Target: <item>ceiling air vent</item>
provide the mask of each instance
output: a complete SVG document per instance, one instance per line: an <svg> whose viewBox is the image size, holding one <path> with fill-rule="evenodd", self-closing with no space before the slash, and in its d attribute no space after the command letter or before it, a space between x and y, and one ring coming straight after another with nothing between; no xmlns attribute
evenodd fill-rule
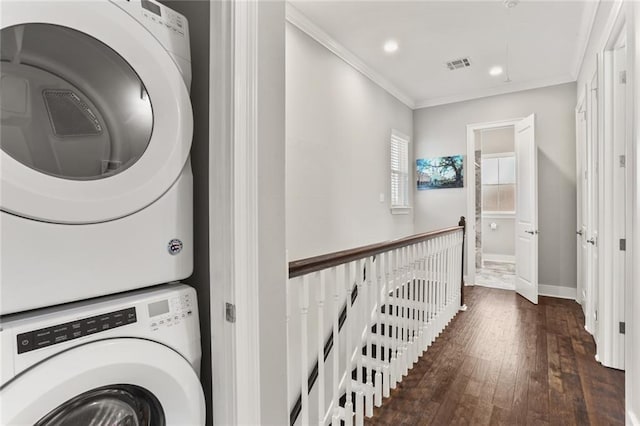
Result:
<svg viewBox="0 0 640 426"><path fill-rule="evenodd" d="M463 58L452 60L446 63L448 69L452 71L458 69L466 68L471 66L470 60L468 57L464 58Z"/></svg>

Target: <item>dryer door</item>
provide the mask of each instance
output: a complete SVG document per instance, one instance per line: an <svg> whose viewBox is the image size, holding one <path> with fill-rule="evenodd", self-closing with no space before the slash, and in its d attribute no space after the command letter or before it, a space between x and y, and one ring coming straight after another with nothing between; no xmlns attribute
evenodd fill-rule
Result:
<svg viewBox="0 0 640 426"><path fill-rule="evenodd" d="M197 376L187 361L174 351L161 344L145 340L124 338L99 341L76 347L48 359L26 371L0 390L0 396L3 402L0 417L0 424L7 425L27 424L41 426L84 425L142 425L153 426L174 425L203 425L205 421L205 405L203 392Z"/></svg>
<svg viewBox="0 0 640 426"><path fill-rule="evenodd" d="M187 88L177 66L168 53L152 34L131 15L107 0L96 0L89 2L3 2L1 19L0 111L2 195L1 209L20 216L56 223L93 223L113 220L139 211L155 201L175 182L188 160L193 128L191 107Z"/></svg>

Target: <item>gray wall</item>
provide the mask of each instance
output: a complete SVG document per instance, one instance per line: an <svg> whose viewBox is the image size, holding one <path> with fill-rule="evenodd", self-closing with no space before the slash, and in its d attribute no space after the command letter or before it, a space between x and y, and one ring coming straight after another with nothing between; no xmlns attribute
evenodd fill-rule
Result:
<svg viewBox="0 0 640 426"><path fill-rule="evenodd" d="M209 2L194 0L161 0L162 3L184 15L189 22L192 66L191 96L194 118L194 133L191 152L191 159L194 177L194 275L183 281L197 290L200 318L201 340L203 354L201 366L201 377L207 405L207 424L211 424L212 403L211 398L211 339L209 267L209 196L208 173L209 139L209 50Z"/></svg>
<svg viewBox="0 0 640 426"><path fill-rule="evenodd" d="M285 10L283 1L258 2L258 68L259 72L257 113L258 119L258 153L259 193L258 206L259 212L258 231L260 343L260 425L282 425L288 423L286 333L286 283L288 278L285 249Z"/></svg>
<svg viewBox="0 0 640 426"><path fill-rule="evenodd" d="M576 83L561 85L421 109L414 111L414 156L420 158L459 154L466 154L466 124L489 122L527 116L532 113L536 113L536 138L538 146L539 230L539 284L576 287L576 255L575 236L576 214L575 149L575 122L574 113L576 94ZM421 232L453 225L459 216L466 215L466 188L416 192L415 201L415 232Z"/></svg>
<svg viewBox="0 0 640 426"><path fill-rule="evenodd" d="M515 136L513 125L505 128L484 130L480 131L480 148L483 154L492 154L499 153L514 152L514 134ZM477 144L476 145L476 149L478 149Z"/></svg>
<svg viewBox="0 0 640 426"><path fill-rule="evenodd" d="M412 132L412 112L409 108L291 24L286 25L286 118L287 246L291 260L322 254L411 234L413 230L413 215L392 215L389 208L389 140L392 127L410 136ZM384 201L380 203L380 194L384 194Z"/></svg>
<svg viewBox="0 0 640 426"><path fill-rule="evenodd" d="M515 256L515 219L508 218L482 217L482 251L484 260L492 260L486 258L485 255ZM490 226L493 222L498 227L492 230Z"/></svg>

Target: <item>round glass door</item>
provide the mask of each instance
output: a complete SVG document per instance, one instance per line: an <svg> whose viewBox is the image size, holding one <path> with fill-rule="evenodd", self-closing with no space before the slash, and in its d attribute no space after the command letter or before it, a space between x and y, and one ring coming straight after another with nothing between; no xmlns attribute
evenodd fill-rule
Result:
<svg viewBox="0 0 640 426"><path fill-rule="evenodd" d="M105 44L82 32L58 25L35 23L27 23L4 28L0 32L1 49L0 80L0 145L4 152L27 167L48 175L71 180L97 180L116 175L129 168L143 155L149 144L153 127L153 109L147 89L137 74L121 56Z"/></svg>
<svg viewBox="0 0 640 426"><path fill-rule="evenodd" d="M104 426L165 426L165 420L161 405L155 396L145 389L132 385L115 385L95 389L84 393L66 402L37 422L34 426L74 426L81 425Z"/></svg>

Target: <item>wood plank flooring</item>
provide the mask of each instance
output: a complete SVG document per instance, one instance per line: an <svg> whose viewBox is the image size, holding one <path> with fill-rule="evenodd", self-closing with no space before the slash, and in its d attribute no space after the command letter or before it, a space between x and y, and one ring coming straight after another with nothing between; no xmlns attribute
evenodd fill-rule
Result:
<svg viewBox="0 0 640 426"><path fill-rule="evenodd" d="M541 297L537 307L511 291L468 286L464 292L469 311L459 313L443 333L391 394L365 423L373 425L624 425L624 372L603 367L594 360L595 348L592 338L583 328L584 318L580 307L575 301Z"/></svg>

